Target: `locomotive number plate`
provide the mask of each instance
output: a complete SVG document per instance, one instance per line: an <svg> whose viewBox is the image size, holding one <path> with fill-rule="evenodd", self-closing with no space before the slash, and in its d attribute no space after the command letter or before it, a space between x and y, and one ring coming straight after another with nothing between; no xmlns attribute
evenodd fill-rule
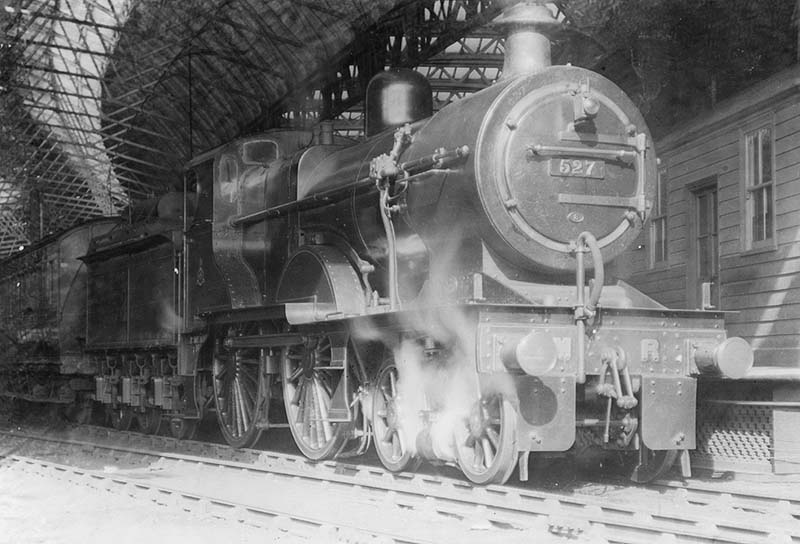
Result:
<svg viewBox="0 0 800 544"><path fill-rule="evenodd" d="M575 177L600 179L604 179L605 175L605 163L600 160L578 159L570 159L564 158L558 159L554 158L549 160L549 174L552 176Z"/></svg>

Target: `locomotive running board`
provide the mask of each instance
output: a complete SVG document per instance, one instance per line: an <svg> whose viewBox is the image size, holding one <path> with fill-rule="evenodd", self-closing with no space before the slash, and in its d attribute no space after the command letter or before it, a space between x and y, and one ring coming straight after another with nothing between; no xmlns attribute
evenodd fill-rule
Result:
<svg viewBox="0 0 800 544"><path fill-rule="evenodd" d="M239 349L277 347L281 347L297 345L302 345L305 341L305 337L297 334L266 334L264 335L256 335L232 337L228 338L223 342L227 348Z"/></svg>
<svg viewBox="0 0 800 544"><path fill-rule="evenodd" d="M258 321L277 320L281 320L286 319L286 310L284 304L272 304L272 305L237 308L227 308L223 307L205 308L198 313L199 317L206 319L210 324L219 325Z"/></svg>

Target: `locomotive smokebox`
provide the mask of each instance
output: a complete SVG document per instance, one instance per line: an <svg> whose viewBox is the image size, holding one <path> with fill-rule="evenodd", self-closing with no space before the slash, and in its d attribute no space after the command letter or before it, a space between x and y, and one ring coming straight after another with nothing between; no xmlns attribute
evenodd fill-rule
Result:
<svg viewBox="0 0 800 544"><path fill-rule="evenodd" d="M367 86L366 95L366 137L372 136L391 128L397 128L407 123L411 123L431 116L433 111L431 86L426 78L421 74L413 70L396 68L382 72L373 77Z"/></svg>
<svg viewBox="0 0 800 544"><path fill-rule="evenodd" d="M535 73L551 66L551 38L561 29L561 25L553 16L547 6L534 2L523 2L508 9L493 23L504 29L506 34L504 64L501 79L508 79L522 75Z"/></svg>

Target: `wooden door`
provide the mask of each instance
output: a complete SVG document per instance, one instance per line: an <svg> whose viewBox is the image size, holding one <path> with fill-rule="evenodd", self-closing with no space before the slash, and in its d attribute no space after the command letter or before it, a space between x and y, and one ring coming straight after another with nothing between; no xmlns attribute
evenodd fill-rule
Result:
<svg viewBox="0 0 800 544"><path fill-rule="evenodd" d="M720 308L719 287L719 256L718 233L718 194L716 178L708 183L704 183L693 190L694 213L693 260L694 274L690 274L691 288L694 292L694 300L697 307L704 309Z"/></svg>

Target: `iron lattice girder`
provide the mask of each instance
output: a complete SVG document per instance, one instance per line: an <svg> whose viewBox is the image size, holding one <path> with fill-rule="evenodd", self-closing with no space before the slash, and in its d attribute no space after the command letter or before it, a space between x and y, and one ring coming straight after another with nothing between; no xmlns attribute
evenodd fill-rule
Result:
<svg viewBox="0 0 800 544"><path fill-rule="evenodd" d="M4 30L7 36L4 54L7 82L18 100L4 102L4 114L19 130L14 131L20 143L8 158L8 181L19 196L15 203L5 203L2 211L8 217L15 217L19 222L15 229L4 228L2 251L9 251L8 241L13 237L22 243L34 240L43 234L42 227L60 229L70 224L55 225L49 219L68 218L77 220L111 210L112 205L110 194L114 193L117 181L111 173L111 159L104 154L97 115L102 94L102 68L111 56L116 34L120 32L125 16L117 16L111 3L107 9L100 4L68 0L59 3L43 0L21 0L5 7ZM73 186L84 196L79 199L73 195ZM45 206L48 213L47 220L39 216ZM33 131L25 130L29 126L38 127Z"/></svg>
<svg viewBox="0 0 800 544"><path fill-rule="evenodd" d="M465 36L485 25L500 14L511 1L473 0L427 0L420 2L404 2L366 32L341 55L339 61L331 63L329 69L296 84L294 92L271 107L267 122L273 125L280 124L279 118L303 120L334 119L363 100L368 81L386 66L413 68L426 63ZM485 58L492 65L497 63L495 58ZM478 57L472 57L478 63Z"/></svg>
<svg viewBox="0 0 800 544"><path fill-rule="evenodd" d="M27 208L28 193L35 191L55 217L83 219L102 210L92 207L89 188L95 189L98 204L103 204L107 186L121 181L128 196L155 192L178 179L184 159L191 155L193 141L198 149L212 147L235 136L271 103L286 92L292 79L301 78L313 70L312 62L337 52L404 0L354 0L340 5L332 0L305 0L294 2L264 2L260 0L188 0L182 3L157 0L13 0L0 13L7 39L1 55L23 84L14 89L20 100L7 115L13 126L36 126L44 130L16 130L26 149L44 145L45 149L20 153L8 170L13 173L14 200L5 199L6 218L20 219L16 231L23 232L34 222ZM112 168L99 168L96 161L104 150ZM73 207L65 196L74 185L77 191ZM16 239L33 241L36 237L12 235ZM47 154L45 162L33 159Z"/></svg>

